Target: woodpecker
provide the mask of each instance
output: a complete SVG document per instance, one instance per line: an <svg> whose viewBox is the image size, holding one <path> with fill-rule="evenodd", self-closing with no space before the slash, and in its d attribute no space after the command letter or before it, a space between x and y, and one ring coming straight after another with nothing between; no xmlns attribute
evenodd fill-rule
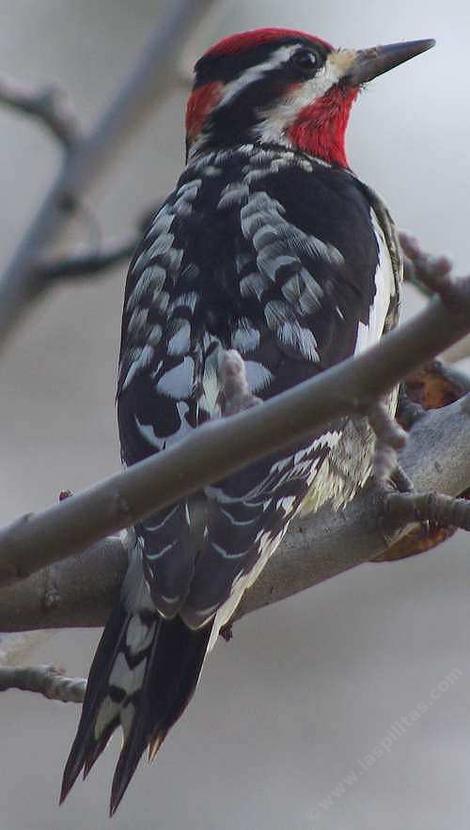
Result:
<svg viewBox="0 0 470 830"><path fill-rule="evenodd" d="M127 466L174 445L199 426L221 414L219 368L222 355L232 348L242 356L251 394L263 401L370 347L398 321L402 261L393 223L381 199L350 170L345 151L345 134L352 105L364 83L434 46L432 39L405 42L362 50L336 49L322 39L294 30L262 29L229 36L208 50L196 64L194 87L187 106L187 164L175 188L150 223L130 265L125 292L117 396L122 462ZM86 776L118 725L122 728L123 742L112 785L110 811L114 813L146 748L151 760L193 696L207 652L280 542L294 516L328 502L337 510L356 494L372 472L373 436L363 418L342 419L290 450L271 455L136 524L128 573L93 660L78 730L64 772L61 800L65 797L82 769ZM390 412L395 410L397 394L389 395Z"/></svg>

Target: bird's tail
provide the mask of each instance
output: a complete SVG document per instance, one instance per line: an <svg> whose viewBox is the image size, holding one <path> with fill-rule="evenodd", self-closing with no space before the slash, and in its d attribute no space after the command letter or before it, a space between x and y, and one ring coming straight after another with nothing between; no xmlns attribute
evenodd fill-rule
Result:
<svg viewBox="0 0 470 830"><path fill-rule="evenodd" d="M167 621L159 615L150 599L147 591L142 601L128 611L125 593L113 611L105 628L90 671L80 722L64 771L60 801L64 800L82 769L85 778L116 729L120 725L123 732L123 743L113 779L110 804L110 815L114 813L122 798L143 752L149 747L149 760L152 760L169 730L182 714L194 693L207 650L212 626L196 631L188 628L179 617Z"/></svg>

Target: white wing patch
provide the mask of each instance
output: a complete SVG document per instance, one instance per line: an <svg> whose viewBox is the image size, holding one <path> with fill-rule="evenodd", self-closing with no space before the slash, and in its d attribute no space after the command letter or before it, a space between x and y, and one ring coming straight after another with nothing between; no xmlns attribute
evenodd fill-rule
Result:
<svg viewBox="0 0 470 830"><path fill-rule="evenodd" d="M129 622L126 634L126 644L132 654L137 654L146 649L151 645L155 629L155 623L148 625L141 621L139 614L135 614Z"/></svg>
<svg viewBox="0 0 470 830"><path fill-rule="evenodd" d="M109 677L109 685L114 685L121 689L130 697L134 692L140 688L145 674L146 660L141 660L133 670L129 670L129 666L122 651L117 656Z"/></svg>
<svg viewBox="0 0 470 830"><path fill-rule="evenodd" d="M176 322L176 331L170 339L168 343L168 353L171 355L179 355L186 354L190 351L191 333L191 327L189 321L183 319Z"/></svg>
<svg viewBox="0 0 470 830"><path fill-rule="evenodd" d="M303 327L296 321L287 322L286 320L278 330L279 339L284 343L298 350L307 360L314 361L319 361L319 356L317 349L317 343L312 331Z"/></svg>
<svg viewBox="0 0 470 830"><path fill-rule="evenodd" d="M270 370L260 363L255 361L244 361L245 369L248 385L251 393L255 393L260 392L268 386L272 379L273 375Z"/></svg>
<svg viewBox="0 0 470 830"><path fill-rule="evenodd" d="M341 252L334 246L306 233L290 224L285 218L283 206L264 191L256 191L248 196L240 211L240 223L243 236L253 246L258 272L243 276L240 281L240 291L243 297L253 294L259 299L269 287L287 274L289 278L282 284L281 291L284 299L272 299L265 304L264 313L267 325L275 335L280 345L295 350L309 361L316 362L319 358L317 343L313 334L308 328L302 327L298 319L298 314L304 315L312 313L320 309L324 292L322 287L303 264L303 257L307 255L338 268L345 262Z"/></svg>
<svg viewBox="0 0 470 830"><path fill-rule="evenodd" d="M186 356L179 364L165 373L157 383L157 390L169 397L178 400L189 397L193 388L194 376L194 361L192 357Z"/></svg>
<svg viewBox="0 0 470 830"><path fill-rule="evenodd" d="M384 234L375 212L371 208L371 219L378 246L378 263L375 275L375 281L376 291L373 303L370 309L368 324L359 322L354 354L359 354L376 343L382 336L391 298L395 295L396 289L395 277L392 262Z"/></svg>
<svg viewBox="0 0 470 830"><path fill-rule="evenodd" d="M220 415L220 408L218 400L220 390L218 379L219 354L222 347L219 340L206 333L203 340L203 348L206 354L203 371L202 382L202 393L199 402L200 408L214 417Z"/></svg>
<svg viewBox="0 0 470 830"><path fill-rule="evenodd" d="M219 608L215 616L208 647L208 652L212 650L217 640L221 628L231 619L245 592L257 579L265 567L271 556L279 545L288 528L288 521L283 529L274 539L265 542L262 546L262 552L253 568L246 574L241 574L234 580L231 593L227 600ZM269 538L269 532L266 532L266 538Z"/></svg>
<svg viewBox="0 0 470 830"><path fill-rule="evenodd" d="M188 422L186 416L189 410L189 404L184 400L178 400L176 403L176 409L179 417L180 425L177 430L161 439L155 432L154 426L141 423L137 416L134 416L135 424L137 429L146 442L148 442L150 446L155 447L157 451L161 451L186 437L188 433L192 431L192 428Z"/></svg>
<svg viewBox="0 0 470 830"><path fill-rule="evenodd" d="M152 346L146 345L138 354L130 366L125 378L122 389L125 390L138 372L142 371L151 364L154 354L154 350Z"/></svg>
<svg viewBox="0 0 470 830"><path fill-rule="evenodd" d="M260 335L259 331L251 326L249 321L242 319L239 326L232 335L231 342L232 348L237 350L242 354L254 350L259 346L260 340Z"/></svg>
<svg viewBox="0 0 470 830"><path fill-rule="evenodd" d="M155 447L159 451L165 447L166 443L165 439L159 438L156 434L153 426L148 424L142 424L136 414L134 415L134 419L137 430L144 439L150 446Z"/></svg>

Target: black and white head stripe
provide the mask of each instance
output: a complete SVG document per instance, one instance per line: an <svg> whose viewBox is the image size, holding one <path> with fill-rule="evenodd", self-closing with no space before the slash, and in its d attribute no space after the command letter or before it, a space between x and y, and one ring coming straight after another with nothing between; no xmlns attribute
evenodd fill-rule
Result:
<svg viewBox="0 0 470 830"><path fill-rule="evenodd" d="M307 40L290 38L261 45L240 53L225 55L205 56L196 66L196 76L192 99L193 114L198 111L197 97L206 90L216 89L213 104L201 117L201 131L192 149L192 157L203 149L215 146L220 148L245 143L247 138L256 138L258 124L264 121L265 113L269 112L299 87L310 86L307 95L302 97L301 105L318 96L315 85L317 78L320 84L318 94L322 93L338 80L334 67L329 71L328 47ZM298 108L296 104L288 117L294 116Z"/></svg>
<svg viewBox="0 0 470 830"><path fill-rule="evenodd" d="M307 143L318 129L308 129L306 137L303 126L297 139L288 132L306 110L332 90L337 89L338 100L331 110L338 121L328 131L327 145L341 146L350 107L357 93L349 94L343 90L341 82L349 71L357 53L350 50L334 50L325 42L296 33L287 33L282 36L278 32L267 40L247 39L240 50L230 43L228 52L222 49L223 42L210 51L196 64L194 88L188 102L186 125L188 161L208 150L245 144L252 141L289 147ZM322 156L314 147L302 147L313 155ZM334 161L341 161L346 166L343 154L335 153ZM325 122L323 113L319 124ZM345 115L338 116L344 107ZM321 138L320 146L326 142Z"/></svg>
<svg viewBox="0 0 470 830"><path fill-rule="evenodd" d="M249 86L262 80L268 75L270 79L276 71L280 69L285 70L299 49L297 44L279 46L272 50L265 61L253 65L245 69L237 76L232 80L226 83L221 101L218 105L218 109L228 105ZM312 66L316 65L312 62Z"/></svg>
<svg viewBox="0 0 470 830"><path fill-rule="evenodd" d="M328 44L322 41L298 34L291 34L265 42L254 42L250 48L248 44L243 49L226 52L227 51L210 50L195 64L195 88L202 85L216 81L229 84L247 73L246 77L250 77L250 71L256 69L260 71L258 79L280 68L287 68L290 62L292 69L292 81L299 77L302 61L297 61L295 55L304 56L308 53L312 54L318 67L322 66L332 49Z"/></svg>

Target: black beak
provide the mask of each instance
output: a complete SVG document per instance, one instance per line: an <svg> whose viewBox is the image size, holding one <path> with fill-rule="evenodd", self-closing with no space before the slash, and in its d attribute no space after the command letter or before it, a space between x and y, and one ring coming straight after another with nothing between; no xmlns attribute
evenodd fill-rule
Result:
<svg viewBox="0 0 470 830"><path fill-rule="evenodd" d="M369 81L408 60L432 48L436 42L433 38L386 45L357 51L354 62L344 78L344 82L352 86L358 86Z"/></svg>

